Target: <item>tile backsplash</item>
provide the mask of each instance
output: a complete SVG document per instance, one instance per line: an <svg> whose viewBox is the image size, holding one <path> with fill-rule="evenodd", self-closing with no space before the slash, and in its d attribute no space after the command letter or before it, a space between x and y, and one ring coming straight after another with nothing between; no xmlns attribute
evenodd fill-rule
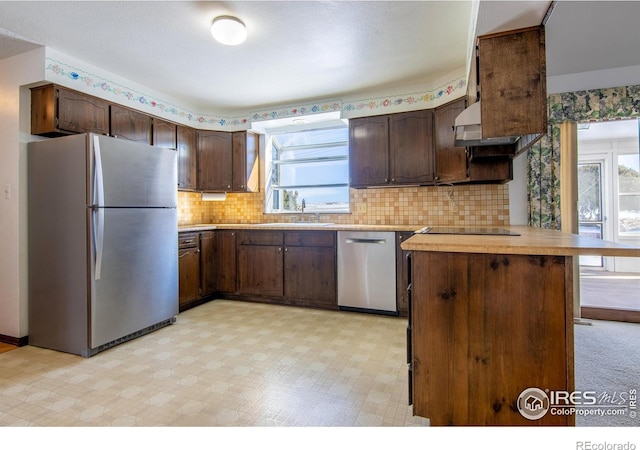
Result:
<svg viewBox="0 0 640 450"><path fill-rule="evenodd" d="M393 188L361 189L350 189L351 214L322 214L320 220L337 224L463 226L496 226L509 225L509 191L507 185L469 185ZM238 194L227 194L226 201L202 201L200 193L178 192L178 215L179 225L189 225L207 223L250 223L283 222L291 221L295 215L276 215L264 213L264 193Z"/></svg>

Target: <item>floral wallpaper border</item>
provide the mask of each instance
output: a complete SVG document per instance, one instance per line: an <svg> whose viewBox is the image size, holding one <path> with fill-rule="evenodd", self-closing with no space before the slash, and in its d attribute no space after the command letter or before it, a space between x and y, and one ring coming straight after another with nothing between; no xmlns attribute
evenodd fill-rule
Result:
<svg viewBox="0 0 640 450"><path fill-rule="evenodd" d="M560 216L560 125L565 121L581 122L636 118L640 117L640 85L627 86L570 92L549 95L547 99L548 111L548 133L528 151L528 171L527 181L529 208L529 225L544 228L561 229Z"/></svg>
<svg viewBox="0 0 640 450"><path fill-rule="evenodd" d="M148 110L156 110L158 116L179 121L188 125L210 127L215 129L248 128L251 121L255 121L298 116L335 111L339 111L350 116L359 111L390 110L399 106L411 106L422 104L426 107L435 100L449 98L454 99L460 97L459 92L466 89L466 79L458 78L429 91L391 95L382 97L362 99L344 103L340 100L322 101L308 104L274 108L257 112L252 112L235 117L225 117L194 112L141 92L99 75L84 70L49 56L45 56L45 76L49 81L62 80L66 86L73 88L77 83L77 90L102 97L113 97L114 101L136 107L144 106Z"/></svg>
<svg viewBox="0 0 640 450"><path fill-rule="evenodd" d="M466 94L466 79L461 78L445 84L431 91L406 94L368 99L359 100L347 103L343 106L342 110L346 112L381 109L401 105L413 105L421 103L429 104L435 100L445 97L449 97L454 98L454 94L463 89Z"/></svg>

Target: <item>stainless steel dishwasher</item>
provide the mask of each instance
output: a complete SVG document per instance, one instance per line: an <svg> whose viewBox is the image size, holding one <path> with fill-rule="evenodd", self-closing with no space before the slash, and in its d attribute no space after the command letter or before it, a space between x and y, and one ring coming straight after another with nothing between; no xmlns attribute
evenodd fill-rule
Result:
<svg viewBox="0 0 640 450"><path fill-rule="evenodd" d="M396 296L396 255L395 232L338 231L338 304L341 310L357 310L369 312L397 315Z"/></svg>

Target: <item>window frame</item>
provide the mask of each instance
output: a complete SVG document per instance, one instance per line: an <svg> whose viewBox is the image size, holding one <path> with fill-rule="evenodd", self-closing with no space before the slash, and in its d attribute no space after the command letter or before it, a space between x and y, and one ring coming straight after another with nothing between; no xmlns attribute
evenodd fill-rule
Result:
<svg viewBox="0 0 640 450"><path fill-rule="evenodd" d="M323 126L316 123L313 127L292 130L288 129L280 131L270 131L267 135L267 145L265 171L265 175L264 213L269 214L292 214L299 213L302 208L297 203L297 197L294 197L296 204L296 209L283 209L286 198L286 193L295 191L297 196L299 191L305 189L311 190L316 189L345 189L347 196L346 203L340 202L344 206L337 208L326 208L318 207L313 203L306 205L305 212L327 214L350 214L350 203L348 171L349 155L348 122L343 125L336 126L335 122ZM347 163L347 171L344 183L279 185L281 174L276 172L279 168L291 165L343 162ZM298 145L282 147L277 139L277 135L331 130L333 129L344 129L346 135L344 140L326 143ZM277 155L274 159L274 152L280 156L284 151L311 150L318 148L337 148L346 146L346 154L333 156L305 157L297 159L279 159ZM278 207L273 207L277 201Z"/></svg>

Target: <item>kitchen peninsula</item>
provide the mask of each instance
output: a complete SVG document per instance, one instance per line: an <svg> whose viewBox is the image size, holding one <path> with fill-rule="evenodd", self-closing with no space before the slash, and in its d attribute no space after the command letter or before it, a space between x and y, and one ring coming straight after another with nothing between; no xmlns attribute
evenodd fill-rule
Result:
<svg viewBox="0 0 640 450"><path fill-rule="evenodd" d="M520 226L508 226L509 230L520 235L494 236L435 234L416 234L401 245L403 250L411 251L411 287L408 332L408 358L413 414L429 418L432 425L575 425L575 415L553 414L549 404L529 405L537 414L520 413L527 399L519 398L525 389L536 388L541 392L574 391L573 290L574 265L580 255L639 257L640 249L619 244L557 231Z"/></svg>

